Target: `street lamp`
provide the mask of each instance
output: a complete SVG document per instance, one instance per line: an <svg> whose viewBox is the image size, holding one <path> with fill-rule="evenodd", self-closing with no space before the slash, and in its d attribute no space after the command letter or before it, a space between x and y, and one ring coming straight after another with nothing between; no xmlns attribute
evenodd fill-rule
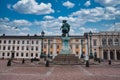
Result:
<svg viewBox="0 0 120 80"><path fill-rule="evenodd" d="M41 33L41 40L42 38L41 47L41 53L40 58L44 58L45 57L43 51L43 40L45 32L43 30Z"/></svg>
<svg viewBox="0 0 120 80"><path fill-rule="evenodd" d="M88 33L85 34L86 42L86 53L85 56L86 54L85 58L86 62L86 67L89 67L89 61L88 48Z"/></svg>
<svg viewBox="0 0 120 80"><path fill-rule="evenodd" d="M48 58L50 58L50 39L48 39Z"/></svg>
<svg viewBox="0 0 120 80"><path fill-rule="evenodd" d="M81 40L81 50L82 54L81 52L81 58L84 58L83 53L83 40Z"/></svg>
<svg viewBox="0 0 120 80"><path fill-rule="evenodd" d="M89 56L91 60L93 58L92 49L92 32L90 30L89 34L90 40L90 55Z"/></svg>

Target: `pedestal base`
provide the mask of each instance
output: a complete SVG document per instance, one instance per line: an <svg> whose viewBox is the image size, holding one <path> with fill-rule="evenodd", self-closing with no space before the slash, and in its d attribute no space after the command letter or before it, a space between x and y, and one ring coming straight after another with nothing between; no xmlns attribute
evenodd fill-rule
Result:
<svg viewBox="0 0 120 80"><path fill-rule="evenodd" d="M71 49L69 43L70 38L68 37L62 37L62 48L60 52L60 54L71 54Z"/></svg>

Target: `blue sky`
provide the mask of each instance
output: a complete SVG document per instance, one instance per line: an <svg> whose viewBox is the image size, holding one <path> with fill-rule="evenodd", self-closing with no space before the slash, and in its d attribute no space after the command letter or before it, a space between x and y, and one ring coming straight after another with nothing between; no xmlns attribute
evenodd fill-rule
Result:
<svg viewBox="0 0 120 80"><path fill-rule="evenodd" d="M80 35L86 32L93 31L91 32L110 31L120 31L120 0L0 0L0 34L15 35L25 35L29 34L33 35L36 34L40 35L41 31L44 30L46 35L61 35L61 33L60 28L62 24L62 20L67 20L67 21L70 25L71 30L70 31L70 35Z"/></svg>

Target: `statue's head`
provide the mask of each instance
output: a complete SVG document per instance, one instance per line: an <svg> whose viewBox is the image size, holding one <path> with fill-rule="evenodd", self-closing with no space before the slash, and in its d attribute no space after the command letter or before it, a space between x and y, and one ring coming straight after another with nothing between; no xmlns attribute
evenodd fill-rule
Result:
<svg viewBox="0 0 120 80"><path fill-rule="evenodd" d="M68 20L63 20L63 23L66 23L67 21Z"/></svg>

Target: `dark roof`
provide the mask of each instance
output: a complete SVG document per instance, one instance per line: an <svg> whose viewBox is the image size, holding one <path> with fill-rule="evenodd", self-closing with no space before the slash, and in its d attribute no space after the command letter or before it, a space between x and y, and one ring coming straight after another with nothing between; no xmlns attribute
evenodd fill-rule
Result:
<svg viewBox="0 0 120 80"><path fill-rule="evenodd" d="M41 39L43 37L41 35L37 35L31 36L30 35L24 36L10 35L2 35L1 37L0 35L0 39L4 39L2 38L7 39ZM59 35L45 35L44 38L61 38L61 36ZM79 38L84 39L84 36L78 35L71 35L68 37L73 38Z"/></svg>

